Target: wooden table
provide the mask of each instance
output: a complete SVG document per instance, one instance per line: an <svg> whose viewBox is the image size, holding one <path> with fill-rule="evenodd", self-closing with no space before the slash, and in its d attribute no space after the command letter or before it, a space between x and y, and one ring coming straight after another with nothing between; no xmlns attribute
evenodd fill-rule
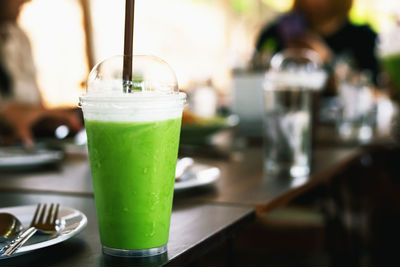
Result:
<svg viewBox="0 0 400 267"><path fill-rule="evenodd" d="M311 176L302 179L274 178L263 175L262 160L262 151L260 147L250 147L234 154L230 159L216 159L196 158L196 161L219 167L221 171L221 177L214 185L180 192L175 195L168 254L150 262L141 260L140 264L147 266L165 264L178 265L189 262L205 253L215 245L227 239L233 233L251 221L254 216L254 207L261 212L268 211L289 201L301 193L317 185L327 179L359 157L361 150L353 148L340 149L336 148L320 148L313 151L314 158ZM87 156L69 155L61 165L29 172L0 172L0 206L12 206L45 202L59 202L63 205L81 210L88 216L89 224L86 230L79 236L59 245L39 251L30 255L9 260L10 263L17 264L30 265L48 260L50 265L63 266L75 265L80 266L111 266L138 263L134 260L124 260L103 256L101 251L94 206L90 171Z"/></svg>
<svg viewBox="0 0 400 267"><path fill-rule="evenodd" d="M27 205L31 205L38 202L44 203L57 202L63 206L75 208L83 212L88 217L88 225L82 233L62 243L21 256L0 261L0 266L104 266L157 266L182 266L201 256L230 237L238 230L251 222L254 216L254 211L251 207L198 203L191 202L174 205L172 213L170 235L167 253L160 256L141 259L124 259L103 255L101 249L93 197L72 196L53 194L23 193L2 193L0 195L0 207Z"/></svg>
<svg viewBox="0 0 400 267"><path fill-rule="evenodd" d="M231 159L218 159L194 158L198 162L218 167L221 171L221 177L214 185L203 188L189 190L176 194L175 199L185 201L189 199L209 202L224 203L255 206L267 210L287 202L297 195L331 177L360 156L362 152L362 148L336 148L332 147L318 148L313 151L313 157L312 170L310 176L303 178L274 178L263 174L262 161L263 157L261 147L251 147L235 153ZM82 196L93 196L89 164L86 156L67 156L62 166L25 173L17 172L0 172L0 191L13 192L31 192L67 194Z"/></svg>

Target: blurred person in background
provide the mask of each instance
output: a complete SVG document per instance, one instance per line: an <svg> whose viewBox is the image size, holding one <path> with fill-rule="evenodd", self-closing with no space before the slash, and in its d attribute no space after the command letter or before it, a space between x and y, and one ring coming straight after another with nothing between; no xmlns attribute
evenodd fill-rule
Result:
<svg viewBox="0 0 400 267"><path fill-rule="evenodd" d="M288 48L306 48L311 49L317 52L325 64L327 71L333 74L334 64L338 59L342 61L345 60L353 68L368 74L372 82L376 83L379 70L378 61L375 51L377 38L377 34L367 25L359 26L351 23L348 16L353 0L295 0L291 11L278 18L275 22L266 26L261 32L256 43L256 49L252 63L255 68L266 68L270 58L275 53ZM330 87L329 93L335 94Z"/></svg>
<svg viewBox="0 0 400 267"><path fill-rule="evenodd" d="M36 79L36 72L30 42L27 36L17 23L18 16L22 7L28 0L1 0L0 3L0 136L7 136L7 141L2 143L12 144L16 141L21 141L25 146L30 147L34 145L33 132L33 127L42 121L46 121L46 124L39 124L43 127L53 128L59 125L64 124L68 126L72 132L77 131L82 128L82 124L78 116L66 110L56 109L46 109L43 105L40 93Z"/></svg>

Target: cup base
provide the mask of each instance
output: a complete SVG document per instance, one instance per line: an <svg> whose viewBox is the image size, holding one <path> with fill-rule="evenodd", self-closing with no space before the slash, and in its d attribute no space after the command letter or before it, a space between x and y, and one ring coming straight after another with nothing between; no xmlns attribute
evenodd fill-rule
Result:
<svg viewBox="0 0 400 267"><path fill-rule="evenodd" d="M267 174L272 176L275 177L291 177L295 178L308 176L310 172L310 169L308 165L297 165L286 163L277 163L273 161L269 161L267 160L264 167Z"/></svg>
<svg viewBox="0 0 400 267"><path fill-rule="evenodd" d="M149 257L162 254L166 252L167 250L167 245L164 245L159 247L146 249L135 249L129 250L123 249L111 248L104 246L102 246L103 250L103 253L108 255L120 257Z"/></svg>

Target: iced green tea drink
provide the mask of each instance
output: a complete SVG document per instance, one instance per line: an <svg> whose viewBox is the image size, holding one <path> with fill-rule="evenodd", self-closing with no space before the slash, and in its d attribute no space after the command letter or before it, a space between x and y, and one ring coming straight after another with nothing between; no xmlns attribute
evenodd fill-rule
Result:
<svg viewBox="0 0 400 267"><path fill-rule="evenodd" d="M138 56L134 60L134 75L136 80L132 81L132 92L123 94L118 64L122 57L115 57L96 66L90 75L87 94L81 98L81 105L83 110L88 141L89 155L100 235L104 253L119 256L150 256L165 252L168 239L175 178L175 170L177 159L182 113L185 95L177 91L175 76L165 62L153 57Z"/></svg>

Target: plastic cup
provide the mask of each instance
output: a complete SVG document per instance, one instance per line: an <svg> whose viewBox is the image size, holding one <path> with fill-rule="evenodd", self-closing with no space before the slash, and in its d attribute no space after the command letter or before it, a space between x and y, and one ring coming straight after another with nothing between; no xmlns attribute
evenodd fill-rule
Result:
<svg viewBox="0 0 400 267"><path fill-rule="evenodd" d="M175 170L177 159L182 113L186 97L185 93L179 93L175 75L167 63L153 56L133 56L133 79L130 83L131 92L124 94L122 76L123 56L116 56L105 60L94 67L89 76L86 94L80 98L80 105L83 111L88 141L89 155L100 235L104 253L115 256L142 257L165 253L169 235L169 230L175 179Z"/></svg>

